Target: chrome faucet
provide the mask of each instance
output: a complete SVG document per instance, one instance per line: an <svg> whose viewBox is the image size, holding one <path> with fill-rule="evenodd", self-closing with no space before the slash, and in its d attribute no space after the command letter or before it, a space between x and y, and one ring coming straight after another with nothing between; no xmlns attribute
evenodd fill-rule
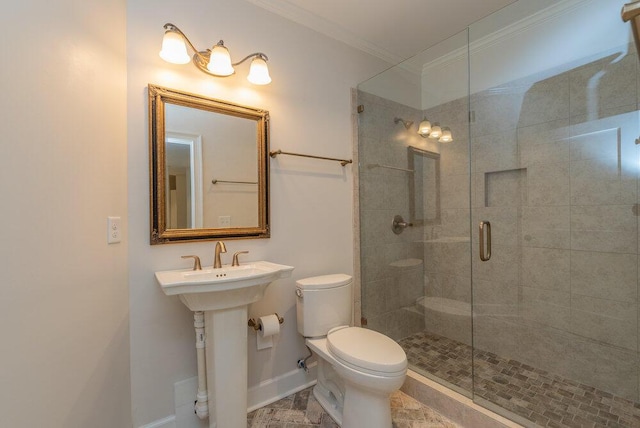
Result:
<svg viewBox="0 0 640 428"><path fill-rule="evenodd" d="M214 269L218 269L222 267L221 258L220 254L222 253L226 253L227 251L224 242L220 241L216 242L215 251L214 263L213 267Z"/></svg>

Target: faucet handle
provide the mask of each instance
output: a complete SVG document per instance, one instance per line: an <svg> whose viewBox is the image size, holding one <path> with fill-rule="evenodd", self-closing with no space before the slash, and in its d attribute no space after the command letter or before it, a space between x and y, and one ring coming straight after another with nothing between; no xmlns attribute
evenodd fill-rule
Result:
<svg viewBox="0 0 640 428"><path fill-rule="evenodd" d="M240 254L247 254L250 252L248 251L240 251L235 253L234 253L233 257L232 266L240 266L239 262L238 257Z"/></svg>
<svg viewBox="0 0 640 428"><path fill-rule="evenodd" d="M192 270L202 270L200 258L196 255L185 255L180 257L184 259L189 258L193 258L194 260L194 265Z"/></svg>

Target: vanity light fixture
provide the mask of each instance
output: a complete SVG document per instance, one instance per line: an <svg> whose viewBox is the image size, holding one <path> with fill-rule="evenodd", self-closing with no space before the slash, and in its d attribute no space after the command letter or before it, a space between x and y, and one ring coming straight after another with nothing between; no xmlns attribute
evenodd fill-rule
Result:
<svg viewBox="0 0 640 428"><path fill-rule="evenodd" d="M204 73L218 77L225 77L235 73L234 67L252 58L252 60L247 78L251 83L258 85L265 85L271 82L267 64L268 58L265 54L259 52L250 54L236 63L232 63L229 51L221 40L210 49L203 51L198 51L182 31L175 24L167 23L164 25L165 31L162 45L162 49L159 54L161 58L168 62L176 64L187 64L191 59L188 53L187 44L194 53L192 59L196 67Z"/></svg>
<svg viewBox="0 0 640 428"><path fill-rule="evenodd" d="M452 134L450 128L446 127L442 127L437 123L431 124L430 121L425 118L418 126L418 133L421 137L426 138L436 139L441 143L448 143L453 141Z"/></svg>

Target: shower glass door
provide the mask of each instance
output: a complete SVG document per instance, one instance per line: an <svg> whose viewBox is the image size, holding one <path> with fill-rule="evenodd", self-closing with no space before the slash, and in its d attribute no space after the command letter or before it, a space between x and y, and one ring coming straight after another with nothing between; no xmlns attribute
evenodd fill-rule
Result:
<svg viewBox="0 0 640 428"><path fill-rule="evenodd" d="M640 80L639 61L629 25L620 19L621 0L521 0L470 26L467 30L358 85L358 161L362 324L396 339L406 351L411 369L471 398L479 404L527 426L640 426L638 237L640 148L636 142L640 135L638 109ZM433 137L436 126L450 130L453 141ZM431 125L431 134L424 138L417 133L425 118Z"/></svg>
<svg viewBox="0 0 640 428"><path fill-rule="evenodd" d="M638 56L630 38L630 27L620 19L621 2L606 0L517 2L470 27L470 108L473 311L473 392L476 402L529 426L638 426L639 377L638 366L638 154ZM491 258L482 262L480 253L488 250L486 229L481 246L479 223L491 224Z"/></svg>
<svg viewBox="0 0 640 428"><path fill-rule="evenodd" d="M358 126L360 243L362 323L368 327L381 332L398 341L407 354L411 369L467 396L472 396L471 278L469 131L468 33L465 31L358 85ZM392 227L398 214L404 221L404 227Z"/></svg>

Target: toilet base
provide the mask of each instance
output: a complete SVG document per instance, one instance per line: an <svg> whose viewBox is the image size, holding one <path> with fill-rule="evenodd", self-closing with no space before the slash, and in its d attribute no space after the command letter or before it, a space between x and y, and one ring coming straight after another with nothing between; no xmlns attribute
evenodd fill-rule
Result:
<svg viewBox="0 0 640 428"><path fill-rule="evenodd" d="M328 391L319 384L315 384L317 385L313 389L313 394L314 396L321 406L338 425L342 427L343 426L342 419L343 410L338 404L334 397L327 394Z"/></svg>
<svg viewBox="0 0 640 428"><path fill-rule="evenodd" d="M382 396L379 394L372 394L368 391L353 387L353 385L347 385L344 397L344 408L340 406L338 401L332 393L318 383L313 389L314 396L321 406L337 424L343 428L358 428L362 427L373 428L391 428L392 422L390 403L390 396Z"/></svg>
<svg viewBox="0 0 640 428"><path fill-rule="evenodd" d="M313 389L314 396L321 406L341 428L357 428L361 427L374 428L391 428L392 422L390 404L390 398L378 395L373 395L361 390L348 386L345 392L344 408L340 407L334 396L319 383ZM360 410L367 409L363 412Z"/></svg>
<svg viewBox="0 0 640 428"><path fill-rule="evenodd" d="M357 428L361 427L374 428L392 428L392 422L390 400L390 395L383 395L362 389L350 384L346 384L345 398L343 416L341 427L346 428Z"/></svg>
<svg viewBox="0 0 640 428"><path fill-rule="evenodd" d="M391 428L392 424L391 414L390 397L392 393L400 388L406 375L404 372L400 375L389 378L363 374L353 370L337 362L330 354L326 348L326 339L307 339L306 342L310 349L316 354L318 363L318 382L313 390L314 396L326 412L343 428Z"/></svg>

